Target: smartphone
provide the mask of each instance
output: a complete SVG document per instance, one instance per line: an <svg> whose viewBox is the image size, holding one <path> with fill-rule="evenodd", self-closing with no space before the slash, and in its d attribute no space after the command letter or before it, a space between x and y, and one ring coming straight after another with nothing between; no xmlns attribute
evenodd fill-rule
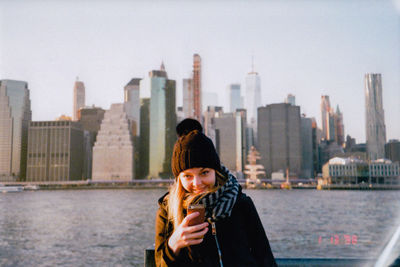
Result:
<svg viewBox="0 0 400 267"><path fill-rule="evenodd" d="M190 213L198 212L201 214L189 221L189 226L191 226L203 223L205 220L205 208L204 204L192 204L194 205L189 205L187 212L187 215L192 214Z"/></svg>

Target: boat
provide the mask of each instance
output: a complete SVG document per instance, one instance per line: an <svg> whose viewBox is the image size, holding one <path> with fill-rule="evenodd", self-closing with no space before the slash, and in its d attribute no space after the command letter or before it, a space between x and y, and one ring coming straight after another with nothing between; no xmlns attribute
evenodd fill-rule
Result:
<svg viewBox="0 0 400 267"><path fill-rule="evenodd" d="M37 185L26 185L24 188L24 190L29 191L35 191L40 189L41 188Z"/></svg>
<svg viewBox="0 0 400 267"><path fill-rule="evenodd" d="M0 192L2 193L6 193L21 192L25 189L24 188L23 186L8 186L0 185Z"/></svg>

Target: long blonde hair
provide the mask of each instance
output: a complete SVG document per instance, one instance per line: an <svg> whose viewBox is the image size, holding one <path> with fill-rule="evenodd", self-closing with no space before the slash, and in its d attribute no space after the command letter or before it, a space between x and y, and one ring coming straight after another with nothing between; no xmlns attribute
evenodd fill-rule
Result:
<svg viewBox="0 0 400 267"><path fill-rule="evenodd" d="M217 191L227 181L227 177L221 173L215 170L216 180L216 185L210 190L206 192L199 194L193 194L186 191L182 185L182 184L178 175L175 180L174 184L170 187L168 197L168 218L173 224L175 230L184 219L184 210L191 204L195 204L205 195L211 192Z"/></svg>

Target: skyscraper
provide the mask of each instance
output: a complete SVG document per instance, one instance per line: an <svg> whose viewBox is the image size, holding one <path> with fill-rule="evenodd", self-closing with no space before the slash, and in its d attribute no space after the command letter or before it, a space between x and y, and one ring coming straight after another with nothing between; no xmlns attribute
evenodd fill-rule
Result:
<svg viewBox="0 0 400 267"><path fill-rule="evenodd" d="M321 119L323 135L322 137L326 140L334 140L335 138L335 121L330 102L329 97L328 95L325 95L321 96Z"/></svg>
<svg viewBox="0 0 400 267"><path fill-rule="evenodd" d="M366 117L366 133L367 149L368 157L372 160L383 158L385 154L384 148L386 141L386 131L384 117L384 113L382 95L382 87L381 74L370 73L365 75L365 95Z"/></svg>
<svg viewBox="0 0 400 267"><path fill-rule="evenodd" d="M271 177L271 172L286 171L287 168L291 174L296 176L300 176L301 168L301 138L300 107L284 103L277 104L272 104L258 108L258 144L261 157L260 163L265 167L266 171L267 177Z"/></svg>
<svg viewBox="0 0 400 267"><path fill-rule="evenodd" d="M150 98L140 98L140 132L139 155L139 164L136 170L138 179L142 179L147 177L149 173L149 165L150 161L149 157L150 137ZM141 85L142 88L142 82Z"/></svg>
<svg viewBox="0 0 400 267"><path fill-rule="evenodd" d="M230 112L234 112L238 109L241 109L242 107L241 87L240 85L241 84L233 84L229 85L229 92L230 108Z"/></svg>
<svg viewBox="0 0 400 267"><path fill-rule="evenodd" d="M78 113L79 109L85 107L85 88L84 83L78 80L78 77L77 80L74 85L73 107L73 120L76 121L78 120Z"/></svg>
<svg viewBox="0 0 400 267"><path fill-rule="evenodd" d="M257 72L255 72L253 68L253 70L246 76L245 82L246 86L245 103L245 108L247 111L247 121L255 133L257 129L257 108L261 106L261 85L260 78Z"/></svg>
<svg viewBox="0 0 400 267"><path fill-rule="evenodd" d="M301 151L302 155L301 160L301 177L304 178L309 178L313 177L314 172L313 167L313 126L312 127L313 122L311 118L301 117Z"/></svg>
<svg viewBox="0 0 400 267"><path fill-rule="evenodd" d="M339 106L337 106L336 113L334 114L335 120L335 140L339 146L343 146L345 140L344 139L344 128L343 119L343 115L339 108Z"/></svg>
<svg viewBox="0 0 400 267"><path fill-rule="evenodd" d="M215 125L215 129L217 136L216 148L221 160L227 168L233 171L239 172L243 171L245 161L246 153L245 149L246 147L245 140L246 142L245 129L245 119L241 112L235 112L231 113L224 113L219 117L213 119Z"/></svg>
<svg viewBox="0 0 400 267"><path fill-rule="evenodd" d="M97 134L100 129L101 124L104 117L105 110L98 107L93 106L91 107L87 107L79 109L78 114L78 118L83 128L84 144L84 178L88 179L92 177L93 150L93 147L96 141Z"/></svg>
<svg viewBox="0 0 400 267"><path fill-rule="evenodd" d="M389 159L394 162L399 162L400 164L400 141L398 140L392 139L394 140L388 140L390 141L386 144L385 145L385 158Z"/></svg>
<svg viewBox="0 0 400 267"><path fill-rule="evenodd" d="M129 128L129 122L125 111L124 104L112 104L109 110L105 112L97 138L96 142L93 148L93 161L92 180L100 181L111 180L117 180L128 181L133 179L134 169L134 163L133 158L134 152L134 148L132 140L132 134Z"/></svg>
<svg viewBox="0 0 400 267"><path fill-rule="evenodd" d="M30 123L29 132L28 152L27 173L26 181L59 181L82 180L84 177L84 136L81 124L77 122L67 121L36 121Z"/></svg>
<svg viewBox="0 0 400 267"><path fill-rule="evenodd" d="M130 122L130 126L133 136L138 136L140 132L140 83L141 79L137 78L133 78L124 88L124 102L126 113Z"/></svg>
<svg viewBox="0 0 400 267"><path fill-rule="evenodd" d="M295 104L295 96L291 94L288 94L286 98L285 99L285 103L288 103L294 106Z"/></svg>
<svg viewBox="0 0 400 267"><path fill-rule="evenodd" d="M194 96L193 83L193 79L183 79L183 112L184 118L194 118Z"/></svg>
<svg viewBox="0 0 400 267"><path fill-rule="evenodd" d="M201 62L201 58L198 54L194 54L193 57L193 88L194 118L200 121L203 121L201 120L202 114L202 81L201 82L202 77Z"/></svg>
<svg viewBox="0 0 400 267"><path fill-rule="evenodd" d="M31 106L28 85L25 81L4 80L0 80L0 181L7 181L24 180L26 176L27 146L28 141L27 137L28 133L29 122L31 121Z"/></svg>
<svg viewBox="0 0 400 267"><path fill-rule="evenodd" d="M149 73L149 83L143 83L148 85L150 89L150 115L149 142L149 156L150 160L149 167L149 178L170 177L171 175L170 161L171 161L173 147L176 140L176 135L175 131L176 123L176 106L175 99L176 85L174 80L168 80L167 73L163 64L162 63L160 70L154 70Z"/></svg>
<svg viewBox="0 0 400 267"><path fill-rule="evenodd" d="M216 145L218 140L217 139L215 127L215 118L216 118L220 117L223 113L223 108L219 106L208 106L206 111L204 113L204 125L203 123L204 133L213 141L214 145Z"/></svg>

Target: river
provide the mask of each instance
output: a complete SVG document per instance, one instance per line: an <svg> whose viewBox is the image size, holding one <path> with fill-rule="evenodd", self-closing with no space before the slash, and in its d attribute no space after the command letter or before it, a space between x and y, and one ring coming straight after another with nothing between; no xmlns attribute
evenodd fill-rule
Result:
<svg viewBox="0 0 400 267"><path fill-rule="evenodd" d="M157 199L164 193L166 189L137 189L123 190L88 190L42 191L0 194L0 266L143 266L144 249L154 244L154 221L157 208ZM306 190L243 190L253 199L262 221L275 257L280 258L309 258L313 257L332 258L376 258L399 222L400 200L400 191L328 191Z"/></svg>

